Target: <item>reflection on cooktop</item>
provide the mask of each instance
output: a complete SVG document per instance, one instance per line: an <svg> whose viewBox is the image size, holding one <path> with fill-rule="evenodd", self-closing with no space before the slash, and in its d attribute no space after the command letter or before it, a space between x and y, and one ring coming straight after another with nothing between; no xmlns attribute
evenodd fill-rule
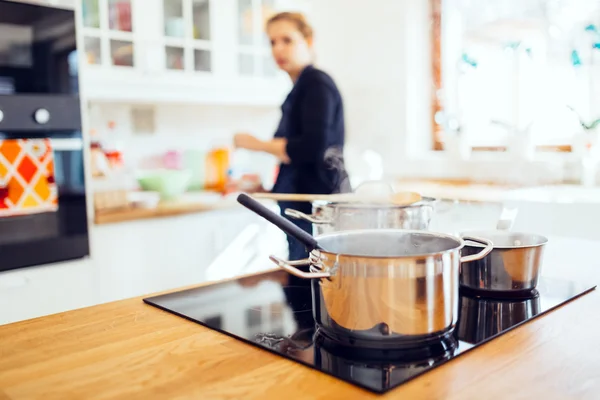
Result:
<svg viewBox="0 0 600 400"><path fill-rule="evenodd" d="M355 346L347 346L322 334L315 324L312 311L313 295L309 281L290 276L283 270L145 299L147 303L315 369L374 392L383 393L464 353L469 350L498 336L519 325L545 313L560 305L592 290L595 286L583 285L572 282L542 278L539 283L537 295L529 299L509 300L494 300L462 295L460 299L459 319L455 330L435 343L409 349L366 349Z"/></svg>
<svg viewBox="0 0 600 400"><path fill-rule="evenodd" d="M475 344L482 341L536 316L542 311L541 306L541 300L539 295L528 300L504 301L484 299L480 299L464 296L460 296L460 318L458 322L458 337L462 340Z"/></svg>

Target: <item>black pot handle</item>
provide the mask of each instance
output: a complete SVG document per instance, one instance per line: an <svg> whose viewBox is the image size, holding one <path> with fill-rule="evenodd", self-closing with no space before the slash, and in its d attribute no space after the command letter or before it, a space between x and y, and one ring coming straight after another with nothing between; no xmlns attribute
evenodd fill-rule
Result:
<svg viewBox="0 0 600 400"><path fill-rule="evenodd" d="M296 238L306 246L309 252L315 249L322 249L315 238L285 218L275 213L247 194L242 193L238 196L237 201L244 206L278 227L286 233Z"/></svg>

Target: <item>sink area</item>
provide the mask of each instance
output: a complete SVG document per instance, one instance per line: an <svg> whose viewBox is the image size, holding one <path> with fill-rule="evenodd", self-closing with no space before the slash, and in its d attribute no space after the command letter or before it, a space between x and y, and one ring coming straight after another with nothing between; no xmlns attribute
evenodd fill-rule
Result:
<svg viewBox="0 0 600 400"><path fill-rule="evenodd" d="M528 201L535 202L558 203L600 203L600 187L588 187L577 185L552 185L536 187L515 189L508 191L505 195L506 200Z"/></svg>
<svg viewBox="0 0 600 400"><path fill-rule="evenodd" d="M403 178L394 182L393 186L396 191L415 191L420 193L424 196L429 196L441 199L465 201L501 203L508 201L567 204L580 203L587 203L591 204L600 203L600 186L586 186L571 184L556 184L519 187L520 186L489 182L485 183L466 179L445 180L441 179L409 179Z"/></svg>

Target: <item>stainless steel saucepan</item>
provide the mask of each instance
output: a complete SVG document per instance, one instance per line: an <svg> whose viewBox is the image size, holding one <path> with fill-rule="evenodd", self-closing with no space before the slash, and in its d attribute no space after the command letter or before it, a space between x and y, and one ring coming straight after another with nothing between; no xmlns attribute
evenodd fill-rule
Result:
<svg viewBox="0 0 600 400"><path fill-rule="evenodd" d="M526 295L536 288L541 271L541 267L545 246L549 240L545 237L537 234L512 232L503 230L485 231L468 232L468 234L493 241L493 250L485 257L465 263L462 267L460 275L460 285L465 288L481 292L482 294L497 297ZM467 254L478 254L484 248L478 243L467 242L463 252Z"/></svg>
<svg viewBox="0 0 600 400"><path fill-rule="evenodd" d="M318 326L331 336L339 336L351 341L355 339L366 341L419 341L452 331L455 327L458 315L458 281L460 264L480 259L489 253L493 246L491 241L470 236L460 237L423 231L392 229L378 229L337 232L316 237L309 235L284 218L274 213L246 195L239 195L238 202L295 236L305 244L310 252L309 259L294 261L285 261L274 256L269 258L289 273L301 278L313 279L313 315ZM461 252L465 244L464 240L479 242L485 246L476 254L461 257ZM298 266L309 266L309 272L301 270Z"/></svg>
<svg viewBox="0 0 600 400"><path fill-rule="evenodd" d="M306 220L313 224L314 232L317 236L328 233L347 230L366 229L400 229L427 230L436 206L437 200L430 197L423 197L421 201L408 205L401 205L374 203L367 203L329 202L323 201L313 202L313 213L309 215L293 209L285 209L284 213L293 218Z"/></svg>

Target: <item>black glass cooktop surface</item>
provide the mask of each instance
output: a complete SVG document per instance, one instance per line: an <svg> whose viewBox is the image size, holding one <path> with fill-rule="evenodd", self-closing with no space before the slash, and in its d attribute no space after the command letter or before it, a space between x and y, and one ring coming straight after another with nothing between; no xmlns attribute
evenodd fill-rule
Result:
<svg viewBox="0 0 600 400"><path fill-rule="evenodd" d="M312 312L312 293L309 281L293 277L282 271L276 271L207 286L144 299L146 303L305 365L374 392L382 393L394 388L520 325L592 290L595 286L547 278L541 278L536 292L529 299L496 300L461 294L458 323L453 333L442 338L438 342L414 349L365 349L358 347L348 347L330 339L315 328Z"/></svg>

